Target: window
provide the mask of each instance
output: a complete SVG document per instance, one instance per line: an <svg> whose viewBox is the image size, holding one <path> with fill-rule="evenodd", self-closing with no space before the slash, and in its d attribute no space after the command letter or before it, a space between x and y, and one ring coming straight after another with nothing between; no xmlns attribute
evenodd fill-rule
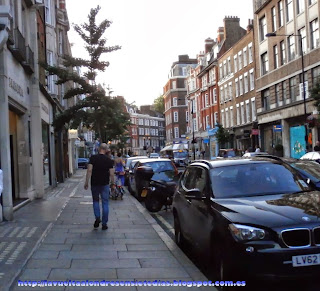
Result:
<svg viewBox="0 0 320 291"><path fill-rule="evenodd" d="M234 125L234 121L233 110L233 106L231 106L230 109L230 126L233 127Z"/></svg>
<svg viewBox="0 0 320 291"><path fill-rule="evenodd" d="M314 4L317 0L308 0L308 4L310 5Z"/></svg>
<svg viewBox="0 0 320 291"><path fill-rule="evenodd" d="M232 82L229 82L228 86L229 90L229 100L232 100L233 94L232 86Z"/></svg>
<svg viewBox="0 0 320 291"><path fill-rule="evenodd" d="M284 23L283 14L283 5L282 1L280 1L278 2L278 6L279 16L278 14L279 27L282 27Z"/></svg>
<svg viewBox="0 0 320 291"><path fill-rule="evenodd" d="M53 24L52 22L51 7L51 0L45 0L45 20L47 24L51 25Z"/></svg>
<svg viewBox="0 0 320 291"><path fill-rule="evenodd" d="M306 52L307 43L306 42L306 31L304 26L303 29L302 27L299 31L298 29L298 33L301 37L302 47L302 51L301 53L301 49L299 46L299 54L301 55L303 51L303 54L307 53Z"/></svg>
<svg viewBox="0 0 320 291"><path fill-rule="evenodd" d="M224 85L224 93L225 91L224 96L225 100L223 101L227 102L229 100L228 91L228 85L226 85L228 84Z"/></svg>
<svg viewBox="0 0 320 291"><path fill-rule="evenodd" d="M59 34L58 38L59 44L58 43L59 48L58 46L59 54L62 55L63 55L64 51L63 44L64 37L63 36L63 30L59 30Z"/></svg>
<svg viewBox="0 0 320 291"><path fill-rule="evenodd" d="M227 68L226 59L223 63L223 66L224 76L228 75Z"/></svg>
<svg viewBox="0 0 320 291"><path fill-rule="evenodd" d="M249 54L249 63L252 63L253 61L253 51L252 44L251 42L248 46Z"/></svg>
<svg viewBox="0 0 320 291"><path fill-rule="evenodd" d="M224 110L221 110L221 113L220 118L221 116L220 125L221 123L223 127L225 127L224 112Z"/></svg>
<svg viewBox="0 0 320 291"><path fill-rule="evenodd" d="M250 89L251 91L254 90L254 81L255 83L254 76L254 69L252 69L249 71L250 77Z"/></svg>
<svg viewBox="0 0 320 291"><path fill-rule="evenodd" d="M312 69L312 83L314 87L318 81L319 83L320 79L320 66L315 67L317 68Z"/></svg>
<svg viewBox="0 0 320 291"><path fill-rule="evenodd" d="M143 125L143 119L141 118L139 118L139 125Z"/></svg>
<svg viewBox="0 0 320 291"><path fill-rule="evenodd" d="M274 7L271 8L272 22L272 30L273 32L276 31L276 8Z"/></svg>
<svg viewBox="0 0 320 291"><path fill-rule="evenodd" d="M223 79L224 75L223 74L222 64L220 64L219 67L220 80Z"/></svg>
<svg viewBox="0 0 320 291"><path fill-rule="evenodd" d="M236 104L237 110L237 125L240 125L241 121L240 110L240 105L238 104Z"/></svg>
<svg viewBox="0 0 320 291"><path fill-rule="evenodd" d="M297 0L297 13L299 14L303 12L304 12L305 8L305 0Z"/></svg>
<svg viewBox="0 0 320 291"><path fill-rule="evenodd" d="M247 48L244 48L243 51L243 65L244 67L247 66Z"/></svg>
<svg viewBox="0 0 320 291"><path fill-rule="evenodd" d="M310 33L311 45L311 49L313 49L319 46L319 30L318 19L314 19L310 24Z"/></svg>
<svg viewBox="0 0 320 291"><path fill-rule="evenodd" d="M244 77L240 76L239 81L239 94L240 96L243 95L243 78Z"/></svg>
<svg viewBox="0 0 320 291"><path fill-rule="evenodd" d="M238 78L236 78L235 81L235 94L237 98L239 95L239 89L238 82Z"/></svg>
<svg viewBox="0 0 320 291"><path fill-rule="evenodd" d="M193 99L192 102L192 112L190 113L195 113L197 111L195 99Z"/></svg>
<svg viewBox="0 0 320 291"><path fill-rule="evenodd" d="M251 98L251 103L252 117L252 121L255 121L256 119L256 109L255 102L255 98L253 98L255 97Z"/></svg>
<svg viewBox="0 0 320 291"><path fill-rule="evenodd" d="M139 135L144 135L144 128L139 128Z"/></svg>
<svg viewBox="0 0 320 291"><path fill-rule="evenodd" d="M292 102L296 101L296 77L293 77L289 79L289 91L291 103Z"/></svg>
<svg viewBox="0 0 320 291"><path fill-rule="evenodd" d="M234 58L234 71L237 72L238 71L237 60L237 55L235 55Z"/></svg>
<svg viewBox="0 0 320 291"><path fill-rule="evenodd" d="M227 62L228 74L231 74L231 61L230 57L228 57Z"/></svg>
<svg viewBox="0 0 320 291"><path fill-rule="evenodd" d="M261 19L260 17L259 24L260 40L260 42L264 40L265 38L266 33L267 34L266 18L264 15Z"/></svg>
<svg viewBox="0 0 320 291"><path fill-rule="evenodd" d="M176 89L176 81L172 81L172 89Z"/></svg>
<svg viewBox="0 0 320 291"><path fill-rule="evenodd" d="M205 96L205 107L208 107L209 105L209 100L208 93L206 93Z"/></svg>
<svg viewBox="0 0 320 291"><path fill-rule="evenodd" d="M150 133L149 128L145 128L145 135L150 135Z"/></svg>
<svg viewBox="0 0 320 291"><path fill-rule="evenodd" d="M292 20L293 20L293 0L286 0L286 21L288 22Z"/></svg>
<svg viewBox="0 0 320 291"><path fill-rule="evenodd" d="M213 101L215 105L217 102L217 95L216 88L214 88L213 91Z"/></svg>
<svg viewBox="0 0 320 291"><path fill-rule="evenodd" d="M229 126L229 111L227 107L225 110L225 120L226 124L225 122L225 127L228 128Z"/></svg>
<svg viewBox="0 0 320 291"><path fill-rule="evenodd" d="M247 72L246 72L244 75L244 93L247 93L249 90L248 74Z"/></svg>
<svg viewBox="0 0 320 291"><path fill-rule="evenodd" d="M179 138L179 127L175 127L174 130L174 138Z"/></svg>
<svg viewBox="0 0 320 291"><path fill-rule="evenodd" d="M280 84L276 84L275 87L275 103L278 107L280 104L281 95L280 97L281 92L280 89Z"/></svg>
<svg viewBox="0 0 320 291"><path fill-rule="evenodd" d="M273 48L274 62L274 69L277 69L279 65L278 60L278 48L276 44Z"/></svg>
<svg viewBox="0 0 320 291"><path fill-rule="evenodd" d="M247 123L246 122L245 117L245 113L244 102L241 102L240 104L241 118L241 124Z"/></svg>
<svg viewBox="0 0 320 291"><path fill-rule="evenodd" d="M47 84L48 92L54 94L52 93L56 93L55 92L54 75L48 75L47 78ZM49 66L53 66L54 65L53 58L53 52L48 50L47 53L47 62Z"/></svg>
<svg viewBox="0 0 320 291"><path fill-rule="evenodd" d="M210 127L210 118L208 114L206 117L206 128L209 127Z"/></svg>
<svg viewBox="0 0 320 291"><path fill-rule="evenodd" d="M291 61L295 59L295 36L292 35L288 37L288 60Z"/></svg>
<svg viewBox="0 0 320 291"><path fill-rule="evenodd" d="M223 87L220 87L220 104L224 102L224 91Z"/></svg>
<svg viewBox="0 0 320 291"><path fill-rule="evenodd" d="M178 113L176 110L174 113L174 122L178 122Z"/></svg>
<svg viewBox="0 0 320 291"><path fill-rule="evenodd" d="M186 122L189 122L189 113L190 112L186 111Z"/></svg>
<svg viewBox="0 0 320 291"><path fill-rule="evenodd" d="M280 44L281 55L280 56L280 64L283 65L286 63L286 56L285 45L284 41L281 41Z"/></svg>
<svg viewBox="0 0 320 291"><path fill-rule="evenodd" d="M282 97L284 103L287 97L287 85L285 81L283 81L282 84Z"/></svg>
<svg viewBox="0 0 320 291"><path fill-rule="evenodd" d="M250 112L250 107L249 100L246 100L245 104L246 102L246 120L248 124L251 120L250 117L251 119Z"/></svg>
<svg viewBox="0 0 320 291"><path fill-rule="evenodd" d="M268 56L267 52L265 52L265 53L261 55L261 74L264 75L269 72Z"/></svg>
<svg viewBox="0 0 320 291"><path fill-rule="evenodd" d="M270 102L269 89L265 89L267 90L263 90L261 93L262 101L262 106L264 109L265 110L269 110L270 108Z"/></svg>
<svg viewBox="0 0 320 291"><path fill-rule="evenodd" d="M179 98L175 97L173 99L173 106L177 106L178 104L178 99Z"/></svg>
<svg viewBox="0 0 320 291"><path fill-rule="evenodd" d="M239 64L238 62L239 67L239 70L243 69L242 68L242 52L239 52L238 54Z"/></svg>
<svg viewBox="0 0 320 291"><path fill-rule="evenodd" d="M149 119L145 119L145 125L148 126L149 126Z"/></svg>

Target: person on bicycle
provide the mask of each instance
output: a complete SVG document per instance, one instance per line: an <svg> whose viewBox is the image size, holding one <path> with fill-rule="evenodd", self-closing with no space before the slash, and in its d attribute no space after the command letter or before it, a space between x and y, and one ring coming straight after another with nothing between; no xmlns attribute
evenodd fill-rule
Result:
<svg viewBox="0 0 320 291"><path fill-rule="evenodd" d="M125 177L125 173L124 169L125 163L121 156L121 155L120 151L117 155L117 156L114 161L115 167L116 180L121 181L121 186L125 185L124 184Z"/></svg>

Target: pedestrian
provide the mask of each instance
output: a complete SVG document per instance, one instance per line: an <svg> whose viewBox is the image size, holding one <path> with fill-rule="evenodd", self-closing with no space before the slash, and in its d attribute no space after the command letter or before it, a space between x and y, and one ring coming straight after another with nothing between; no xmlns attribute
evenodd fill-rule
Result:
<svg viewBox="0 0 320 291"><path fill-rule="evenodd" d="M320 141L317 141L315 147L314 146L314 151L320 151Z"/></svg>
<svg viewBox="0 0 320 291"><path fill-rule="evenodd" d="M124 169L125 163L121 156L121 155L120 151L117 155L117 156L114 161L115 168L116 180L121 182L121 186L125 185L124 184L125 173Z"/></svg>
<svg viewBox="0 0 320 291"><path fill-rule="evenodd" d="M108 228L107 224L108 220L109 208L109 193L110 191L109 182L114 183L114 168L113 170L114 162L105 154L109 151L107 143L101 143L99 149L99 154L91 156L88 165L84 189L87 190L88 186L89 180L91 180L91 189L93 201L93 208L95 217L94 228L98 228L101 221L100 208L99 199L101 196L102 206L102 230L106 230Z"/></svg>
<svg viewBox="0 0 320 291"><path fill-rule="evenodd" d="M256 153L260 153L261 151L259 145L256 145L255 153L256 151Z"/></svg>

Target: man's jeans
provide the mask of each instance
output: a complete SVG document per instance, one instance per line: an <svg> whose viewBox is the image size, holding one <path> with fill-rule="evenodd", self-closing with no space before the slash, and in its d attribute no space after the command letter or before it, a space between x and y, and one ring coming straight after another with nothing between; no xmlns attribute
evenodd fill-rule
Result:
<svg viewBox="0 0 320 291"><path fill-rule="evenodd" d="M110 189L108 184L103 186L91 186L92 195L93 199L93 206L94 214L96 219L101 217L100 215L99 196L100 195L101 195L102 205L102 224L107 224L108 221L109 207L108 203L109 199L109 193Z"/></svg>

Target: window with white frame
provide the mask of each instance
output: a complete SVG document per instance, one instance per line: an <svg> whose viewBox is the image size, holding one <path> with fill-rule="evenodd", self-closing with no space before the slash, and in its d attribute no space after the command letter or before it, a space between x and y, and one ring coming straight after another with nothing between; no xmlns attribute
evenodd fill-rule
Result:
<svg viewBox="0 0 320 291"><path fill-rule="evenodd" d="M240 104L241 118L241 122L242 124L246 123L245 117L245 113L244 102L241 102Z"/></svg>
<svg viewBox="0 0 320 291"><path fill-rule="evenodd" d="M222 109L221 112L221 116L220 125L221 123L224 128L225 126L224 113L224 109Z"/></svg>
<svg viewBox="0 0 320 291"><path fill-rule="evenodd" d="M268 54L268 52L266 52L261 55L261 75L264 75L268 73L269 69Z"/></svg>
<svg viewBox="0 0 320 291"><path fill-rule="evenodd" d="M296 36L293 35L289 36L287 40L288 42L288 57L289 61L291 61L295 59L295 37Z"/></svg>
<svg viewBox="0 0 320 291"><path fill-rule="evenodd" d="M227 69L227 65L226 60L224 60L223 65L224 76L227 76L228 74Z"/></svg>
<svg viewBox="0 0 320 291"><path fill-rule="evenodd" d="M220 88L220 104L224 102L224 90L222 86Z"/></svg>
<svg viewBox="0 0 320 291"><path fill-rule="evenodd" d="M247 66L247 50L246 46L243 50L243 65L244 67Z"/></svg>
<svg viewBox="0 0 320 291"><path fill-rule="evenodd" d="M47 84L48 92L52 94L56 93L55 92L54 75L48 75L47 78ZM52 51L48 50L47 53L47 62L49 66L54 66L53 53Z"/></svg>
<svg viewBox="0 0 320 291"><path fill-rule="evenodd" d="M293 20L293 0L286 0L286 21L288 22L292 20Z"/></svg>
<svg viewBox="0 0 320 291"><path fill-rule="evenodd" d="M194 132L198 131L198 125L197 118L193 118L193 124Z"/></svg>
<svg viewBox="0 0 320 291"><path fill-rule="evenodd" d="M207 92L205 95L205 107L208 107L209 105L209 97Z"/></svg>
<svg viewBox="0 0 320 291"><path fill-rule="evenodd" d="M231 74L231 61L230 57L228 57L227 62L228 75Z"/></svg>
<svg viewBox="0 0 320 291"><path fill-rule="evenodd" d="M278 59L279 61L278 50L278 46L276 45L274 46L273 47L273 51L274 65L274 69L276 69L279 67L279 63Z"/></svg>
<svg viewBox="0 0 320 291"><path fill-rule="evenodd" d="M207 85L207 75L205 74L202 78L202 88L204 89Z"/></svg>
<svg viewBox="0 0 320 291"><path fill-rule="evenodd" d="M216 88L213 88L213 103L216 104L217 102L217 92Z"/></svg>
<svg viewBox="0 0 320 291"><path fill-rule="evenodd" d="M298 34L301 35L302 47L303 54L307 53L306 52L307 44L306 34L306 30L304 26L303 28L302 28L298 30ZM300 46L299 47L299 52L300 56L302 54Z"/></svg>
<svg viewBox="0 0 320 291"><path fill-rule="evenodd" d="M218 112L214 112L214 124L215 126L218 122Z"/></svg>
<svg viewBox="0 0 320 291"><path fill-rule="evenodd" d="M179 98L175 97L173 99L173 106L177 106L178 104L178 99Z"/></svg>
<svg viewBox="0 0 320 291"><path fill-rule="evenodd" d="M177 84L176 81L172 81L172 89L176 89L177 88Z"/></svg>
<svg viewBox="0 0 320 291"><path fill-rule="evenodd" d="M256 108L255 101L255 97L254 97L252 98L251 99L251 103L252 121L255 121L256 119Z"/></svg>
<svg viewBox="0 0 320 291"><path fill-rule="evenodd" d="M139 128L139 135L144 135L144 128Z"/></svg>
<svg viewBox="0 0 320 291"><path fill-rule="evenodd" d="M234 125L234 121L233 110L233 106L231 106L229 112L230 110L230 127L233 127Z"/></svg>
<svg viewBox="0 0 320 291"><path fill-rule="evenodd" d="M308 4L310 5L314 4L317 0L308 0Z"/></svg>
<svg viewBox="0 0 320 291"><path fill-rule="evenodd" d="M249 90L248 74L248 73L247 71L244 75L244 93L247 93Z"/></svg>
<svg viewBox="0 0 320 291"><path fill-rule="evenodd" d="M232 86L232 82L229 82L228 86L229 90L229 100L232 100L233 94Z"/></svg>
<svg viewBox="0 0 320 291"><path fill-rule="evenodd" d="M143 125L144 123L143 124L143 119L141 118L139 118L139 125Z"/></svg>
<svg viewBox="0 0 320 291"><path fill-rule="evenodd" d="M174 130L174 138L179 138L179 127L175 127Z"/></svg>
<svg viewBox="0 0 320 291"><path fill-rule="evenodd" d="M245 101L246 105L246 120L248 124L251 120L250 111L250 104L249 102L251 101L247 100Z"/></svg>
<svg viewBox="0 0 320 291"><path fill-rule="evenodd" d="M236 104L236 108L237 118L237 125L240 125L241 123L240 107L240 104Z"/></svg>
<svg viewBox="0 0 320 291"><path fill-rule="evenodd" d="M283 65L286 63L286 56L285 43L286 42L282 41L280 43L280 52L281 50L280 59L280 64Z"/></svg>
<svg viewBox="0 0 320 291"><path fill-rule="evenodd" d="M284 22L283 8L283 4L282 0L278 2L278 18L279 28L283 26Z"/></svg>
<svg viewBox="0 0 320 291"><path fill-rule="evenodd" d="M238 64L237 59L237 55L234 55L234 72L237 72L238 70Z"/></svg>
<svg viewBox="0 0 320 291"><path fill-rule="evenodd" d="M178 122L178 113L176 110L174 113L174 122Z"/></svg>
<svg viewBox="0 0 320 291"><path fill-rule="evenodd" d="M229 100L228 91L228 86L226 83L224 86L224 93L225 91L224 96L225 100L223 101L227 102Z"/></svg>
<svg viewBox="0 0 320 291"><path fill-rule="evenodd" d="M157 129L155 129L155 135L158 136L159 134L159 130Z"/></svg>
<svg viewBox="0 0 320 291"><path fill-rule="evenodd" d="M243 95L243 76L240 76L239 79L239 94L240 96Z"/></svg>
<svg viewBox="0 0 320 291"><path fill-rule="evenodd" d="M63 47L64 39L64 35L63 30L60 29L59 31L58 42L59 42L58 46L58 50L60 55L63 55L64 51L64 45Z"/></svg>
<svg viewBox="0 0 320 291"><path fill-rule="evenodd" d="M145 135L150 135L150 131L149 128L145 128Z"/></svg>
<svg viewBox="0 0 320 291"><path fill-rule="evenodd" d="M297 13L299 14L303 12L304 12L305 8L305 0L297 0Z"/></svg>
<svg viewBox="0 0 320 291"><path fill-rule="evenodd" d="M260 42L261 42L267 37L265 36L267 33L267 28L266 17L264 16L259 19L259 26L260 38Z"/></svg>
<svg viewBox="0 0 320 291"><path fill-rule="evenodd" d="M206 128L209 127L210 127L210 116L208 115L206 115Z"/></svg>
<svg viewBox="0 0 320 291"><path fill-rule="evenodd" d="M319 46L319 28L318 19L316 19L310 22L310 33L311 49L313 49Z"/></svg>
<svg viewBox="0 0 320 291"><path fill-rule="evenodd" d="M274 7L271 8L272 24L272 30L273 32L276 31L277 28L276 23L276 8Z"/></svg>
<svg viewBox="0 0 320 291"><path fill-rule="evenodd" d="M148 126L149 126L149 119L145 119L145 125Z"/></svg>
<svg viewBox="0 0 320 291"><path fill-rule="evenodd" d="M225 127L228 128L229 128L229 111L227 107L225 110Z"/></svg>
<svg viewBox="0 0 320 291"><path fill-rule="evenodd" d="M220 79L223 79L224 75L223 74L223 68L221 63L219 66L219 73L220 77L219 75Z"/></svg>
<svg viewBox="0 0 320 291"><path fill-rule="evenodd" d="M253 50L252 43L253 42L249 43L248 48L249 62L249 64L253 62Z"/></svg>
<svg viewBox="0 0 320 291"><path fill-rule="evenodd" d="M249 71L250 79L250 89L251 91L254 90L254 82L255 84L254 75L254 69L252 69Z"/></svg>
<svg viewBox="0 0 320 291"><path fill-rule="evenodd" d="M236 78L235 81L235 96L238 97L239 95L239 89L238 78Z"/></svg>
<svg viewBox="0 0 320 291"><path fill-rule="evenodd" d="M52 25L53 25L52 12L51 0L45 0L45 20L47 24Z"/></svg>
<svg viewBox="0 0 320 291"><path fill-rule="evenodd" d="M242 53L241 50L238 54L238 63L239 61L238 65L238 69L241 70L242 68Z"/></svg>

